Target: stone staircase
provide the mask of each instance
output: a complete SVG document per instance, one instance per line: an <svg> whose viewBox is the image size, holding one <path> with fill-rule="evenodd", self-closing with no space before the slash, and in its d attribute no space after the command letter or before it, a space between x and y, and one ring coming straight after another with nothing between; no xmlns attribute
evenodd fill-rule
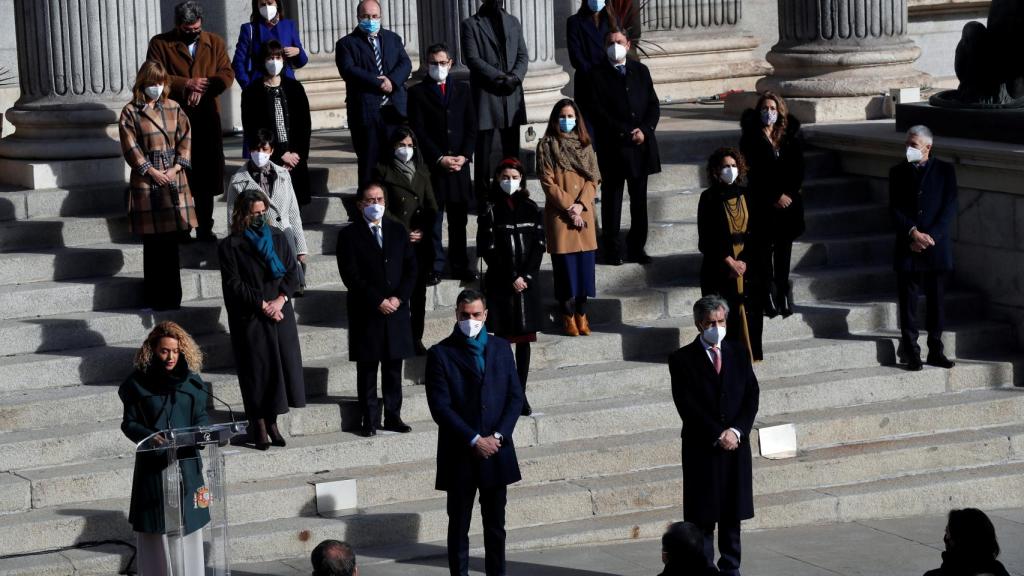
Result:
<svg viewBox="0 0 1024 576"><path fill-rule="evenodd" d="M894 279L888 264L890 240L882 187L866 179L842 176L831 153L811 151L806 195L808 232L794 249L795 315L765 322L765 361L756 367L762 390L758 426L790 422L796 424L801 456L778 462L755 457L756 518L744 526L762 528L941 512L952 506L1011 507L1024 506L1024 391L1013 387L1021 378L1009 326L985 319L983 299L972 293L950 290L947 351L958 358L957 368L909 373L893 366L897 339ZM182 249L184 305L179 312L141 313L141 246L128 235L119 190L89 189L0 192L0 574L111 574L123 569L131 553L132 532L126 520L134 447L121 433L117 385L128 374L133 353L155 322L172 318L194 333L207 355L206 377L216 394L241 412L213 246L192 244ZM521 419L515 433L524 480L510 489L507 510L510 548L526 548L660 536L666 522L681 518L680 424L671 399L665 356L695 336L690 309L698 295L695 215L703 160L709 149L738 139L730 121L719 130L687 131L684 109L663 124L666 171L651 181L651 266L599 267L591 337L563 338L552 328L536 344L528 393L537 415ZM415 431L366 439L345 431L356 425L354 365L348 362L343 291L332 254L354 172L350 156L336 151L342 136L319 135L314 149L327 159L316 172L321 193L303 212L311 252L307 296L296 302L309 403L282 419L289 446L264 453L241 447L227 458L232 559L238 565L302 558L322 538L346 539L359 549L362 564L443 553L446 522L443 494L433 490L436 427L430 418L422 385L423 358L407 361L404 415ZM313 481L355 477L360 501L359 513L331 519L316 516ZM427 345L450 333L458 284L447 280L428 292ZM211 404L215 419L227 420L227 410ZM224 234L223 203L218 203L218 233ZM550 286L550 264L544 259L544 286Z"/></svg>

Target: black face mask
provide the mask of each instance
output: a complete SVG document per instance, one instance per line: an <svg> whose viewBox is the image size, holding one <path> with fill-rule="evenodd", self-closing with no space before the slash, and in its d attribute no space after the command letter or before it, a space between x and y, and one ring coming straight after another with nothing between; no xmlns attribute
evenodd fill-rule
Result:
<svg viewBox="0 0 1024 576"><path fill-rule="evenodd" d="M185 43L189 45L195 42L199 39L202 30L196 31L190 31L192 32L181 30L179 28L179 34L182 39Z"/></svg>
<svg viewBox="0 0 1024 576"><path fill-rule="evenodd" d="M266 224L266 218L264 214L261 214L254 216L250 222L249 227L254 230L257 231L261 230Z"/></svg>

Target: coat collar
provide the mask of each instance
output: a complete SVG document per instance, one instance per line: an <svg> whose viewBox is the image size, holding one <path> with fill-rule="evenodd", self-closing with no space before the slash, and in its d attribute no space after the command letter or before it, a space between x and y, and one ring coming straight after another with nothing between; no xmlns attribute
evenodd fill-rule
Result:
<svg viewBox="0 0 1024 576"><path fill-rule="evenodd" d="M699 369L708 377L715 380L720 379L720 374L716 374L703 344L699 335L694 339L693 346L693 361L700 367ZM727 362L727 358L731 358L731 353L728 349L724 341L720 347L722 358L723 371Z"/></svg>
<svg viewBox="0 0 1024 576"><path fill-rule="evenodd" d="M486 374L481 374L478 369L474 356L467 346L460 342L461 334L452 333L447 339L448 343L454 350L453 356L455 360L466 372L474 374L478 380L484 380ZM488 340L484 350L485 366L485 371L490 367L495 365L497 357L497 348L494 344L495 338L489 334Z"/></svg>

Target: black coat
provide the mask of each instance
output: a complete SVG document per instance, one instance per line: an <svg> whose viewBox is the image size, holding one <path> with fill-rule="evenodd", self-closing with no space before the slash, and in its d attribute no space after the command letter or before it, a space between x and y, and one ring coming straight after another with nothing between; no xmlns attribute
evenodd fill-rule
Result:
<svg viewBox="0 0 1024 576"><path fill-rule="evenodd" d="M275 280L268 266L252 244L243 234L232 234L219 243L219 260L235 365L247 418L251 421L258 418L269 418L306 405L301 352L293 306L291 299L282 307L283 320L276 322L262 314L262 302L275 299L281 293L291 298L299 287L296 256L290 240L279 230L271 228L275 251L287 270L284 277Z"/></svg>
<svg viewBox="0 0 1024 576"><path fill-rule="evenodd" d="M699 338L669 356L673 400L683 422L682 439L682 461L684 480L684 519L699 524L709 524L723 519L742 520L754 517L750 436L759 403L759 388L747 352L727 341L722 344L722 374L717 374ZM735 451L727 451L715 445L719 437L728 428L737 428L741 434L741 443Z"/></svg>
<svg viewBox="0 0 1024 576"><path fill-rule="evenodd" d="M337 262L340 275L347 288L346 298L348 315L349 357L351 361L375 361L406 358L414 355L410 309L410 302L417 272L416 256L406 230L400 223L385 217L382 222L383 250L377 243L365 219L360 216L338 233ZM378 308L382 301L395 296L401 301L399 310L385 316Z"/></svg>
<svg viewBox="0 0 1024 576"><path fill-rule="evenodd" d="M422 159L430 167L435 195L440 202L470 202L474 196L471 180L471 171L468 165L464 165L463 170L452 173L437 162L443 156L462 156L472 160L476 144L477 130L476 111L468 83L448 79L446 83L446 93L443 98L437 83L429 80L420 83L409 89L409 120L416 137Z"/></svg>
<svg viewBox="0 0 1024 576"><path fill-rule="evenodd" d="M508 337L538 332L542 324L544 308L542 292L539 285L539 269L546 249L543 210L523 192L517 193L511 197L513 205L509 206L509 195L494 192L478 220L478 251L487 264L484 288L488 304L487 324L489 331L500 336ZM527 282L527 289L517 294L511 285L520 276Z"/></svg>
<svg viewBox="0 0 1024 576"><path fill-rule="evenodd" d="M993 559L987 562L975 563L960 560L947 551L942 552L943 563L940 568L926 572L923 576L976 576L980 575L1009 576L1008 572L1000 561Z"/></svg>
<svg viewBox="0 0 1024 576"><path fill-rule="evenodd" d="M311 118L308 98L301 82L283 77L281 85L287 105L285 109L286 131L288 135L287 147L276 144L271 160L282 167L281 157L288 152L299 154L300 159L299 164L289 171L296 198L301 205L309 204L310 200L310 189L308 161L311 136ZM241 107L245 144L247 151L257 139L257 132L261 129L268 129L276 135L276 121L274 109L274 99L266 89L260 80L249 85L242 93Z"/></svg>
<svg viewBox="0 0 1024 576"><path fill-rule="evenodd" d="M502 486L517 482L521 479L513 438L513 433L524 403L524 396L509 343L496 336L489 336L484 350L485 370L482 376L461 332L456 332L429 349L426 367L426 394L431 414L438 427L436 490L446 490L468 486L487 487ZM476 435L487 437L496 432L503 436L502 445L497 454L487 459L475 457L471 442Z"/></svg>
<svg viewBox="0 0 1024 576"><path fill-rule="evenodd" d="M703 257L700 272L700 286L703 295L718 294L731 300L737 295L737 284L735 279L730 277L731 270L724 261L727 256L733 256L733 241L724 205L724 198L736 195L745 195L746 191L742 187L717 184L701 192L698 207L698 248ZM752 211L748 199L748 222L747 231L744 235L744 248L737 259L746 263L748 267L747 272L744 276L745 287L758 284L762 279L761 265L763 253L759 244L763 240L757 232L758 214ZM744 294L757 294L756 290L745 289Z"/></svg>
<svg viewBox="0 0 1024 576"><path fill-rule="evenodd" d="M932 157L923 168L917 168L907 162L902 162L891 169L889 175L890 199L890 211L895 231L894 258L894 270L899 271L950 271L953 267L952 220L957 211L958 189L954 166ZM914 226L921 232L931 235L936 244L917 255L910 250L909 231Z"/></svg>
<svg viewBox="0 0 1024 576"><path fill-rule="evenodd" d="M800 122L792 115L788 116L786 131L781 141L777 155L772 145L763 133L763 125L758 111L749 108L741 117L742 136L740 142L740 149L748 166L748 200L766 226L765 232L772 240L791 241L802 235L805 229L803 197L801 193L805 172L802 136L800 132ZM778 201L783 193L792 198L792 204L785 209L775 208L774 203Z"/></svg>
<svg viewBox="0 0 1024 576"><path fill-rule="evenodd" d="M591 98L590 107L594 112L583 120L594 123L596 135L596 149L602 175L605 179L617 177L630 178L661 172L660 154L655 131L660 118L660 106L649 70L644 64L627 59L625 78L606 59L604 63L592 69L590 75L592 93L601 97ZM638 146L632 142L631 132L637 127L643 132L645 140Z"/></svg>
<svg viewBox="0 0 1024 576"><path fill-rule="evenodd" d="M335 49L335 60L339 73L346 83L346 103L347 117L350 125L366 126L379 115L384 93L377 78L380 74L377 69L374 51L367 34L357 27L349 34L338 40ZM393 90L388 96L397 113L404 117L407 113L407 95L405 84L411 74L412 66L402 39L398 34L382 28L378 33L384 74L392 82Z"/></svg>
<svg viewBox="0 0 1024 576"><path fill-rule="evenodd" d="M502 10L501 17L504 41L500 39L489 17L480 12L463 20L460 26L460 35L463 60L470 72L470 83L478 120L478 127L482 130L501 129L526 123L526 108L522 83L526 77L529 61L529 56L521 24L515 17ZM498 83L496 79L503 75L515 77L513 84Z"/></svg>
<svg viewBox="0 0 1024 576"><path fill-rule="evenodd" d="M387 212L394 220L399 222L409 231L420 230L425 235L421 243L430 244L436 214L438 209L428 170L422 165L417 163L417 168L411 181L395 166L394 160L377 164L374 177L383 185L386 192L386 204Z"/></svg>

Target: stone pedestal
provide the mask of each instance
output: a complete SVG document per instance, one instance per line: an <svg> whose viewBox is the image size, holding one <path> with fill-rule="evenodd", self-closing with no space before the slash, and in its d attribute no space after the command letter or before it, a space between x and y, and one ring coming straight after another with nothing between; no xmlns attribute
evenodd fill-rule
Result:
<svg viewBox="0 0 1024 576"><path fill-rule="evenodd" d="M640 43L644 53L643 62L650 68L659 98L675 100L714 95L731 89L752 90L758 77L770 73L770 66L752 54L759 44L758 39L742 30L742 0L647 0L640 18L644 23L644 31Z"/></svg>
<svg viewBox="0 0 1024 576"><path fill-rule="evenodd" d="M340 38L350 33L358 25L357 12L358 0L304 0L298 3L297 10L293 12L298 23L301 37L309 58L307 65L296 72L296 76L303 84L309 98L313 129L347 127L347 117L345 113L345 85L339 74L335 61L335 45ZM416 2L382 2L382 26L400 35L415 69L419 58L419 32L417 28L417 15Z"/></svg>
<svg viewBox="0 0 1024 576"><path fill-rule="evenodd" d="M0 181L35 188L122 180L126 171L118 140L117 123L121 108L131 100L135 75L144 61L149 38L159 32L159 0L15 0L14 7L19 64L21 96L6 116L16 129L12 135L0 140Z"/></svg>
<svg viewBox="0 0 1024 576"><path fill-rule="evenodd" d="M881 115L881 95L893 88L920 87L928 84L928 76L914 69L912 65L921 53L908 34L907 0L779 0L779 41L766 56L775 71L757 82L757 91L772 90L786 98L793 113L804 122L817 122L825 120L861 120Z"/></svg>

